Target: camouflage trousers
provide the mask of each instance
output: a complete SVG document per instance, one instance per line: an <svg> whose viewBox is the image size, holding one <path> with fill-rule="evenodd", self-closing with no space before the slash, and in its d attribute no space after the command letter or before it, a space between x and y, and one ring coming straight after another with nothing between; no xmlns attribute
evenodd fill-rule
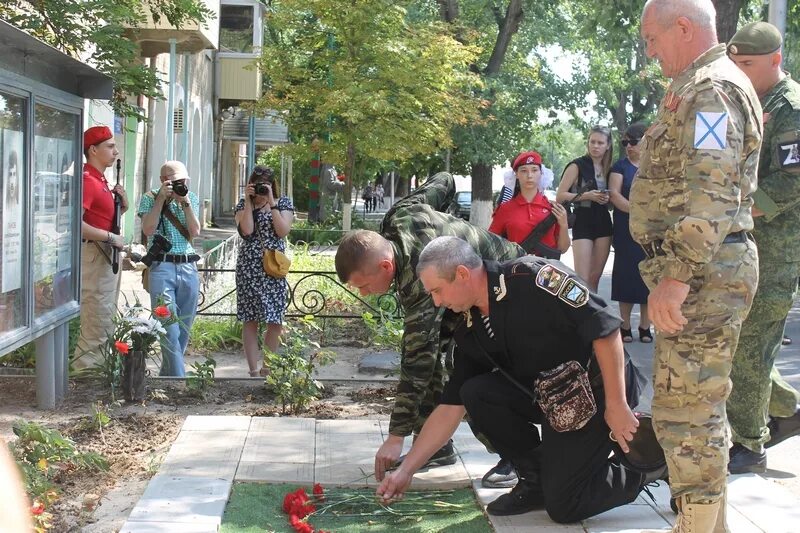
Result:
<svg viewBox="0 0 800 533"><path fill-rule="evenodd" d="M784 381L773 364L780 349L786 320L796 294L798 276L800 272L800 264L761 260L759 265L759 285L750 311L742 326L739 342L735 355L731 375L732 391L727 403L727 412L733 435L733 441L759 453L763 451L763 444L769 440L768 415L788 417L794 414L799 399L798 392Z"/></svg>
<svg viewBox="0 0 800 533"><path fill-rule="evenodd" d="M711 503L723 499L726 485L728 457L728 442L725 404L731 389L729 376L742 322L747 315L758 281L756 244L750 242L738 244L723 244L703 272L689 281L690 291L681 309L689 323L676 335L657 334L654 349L654 395L652 404L653 424L658 440L665 452L673 497L685 496L689 503ZM640 263L640 270L650 290L654 290L661 276L664 258L659 256Z"/></svg>

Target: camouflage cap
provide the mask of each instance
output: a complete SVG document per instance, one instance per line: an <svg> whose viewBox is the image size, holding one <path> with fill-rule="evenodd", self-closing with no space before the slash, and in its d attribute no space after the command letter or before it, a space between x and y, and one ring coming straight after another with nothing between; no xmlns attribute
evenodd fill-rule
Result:
<svg viewBox="0 0 800 533"><path fill-rule="evenodd" d="M782 37L780 31L772 24L765 22L754 22L746 25L737 31L728 44L727 50L730 55L764 55L772 53L780 49L782 44Z"/></svg>

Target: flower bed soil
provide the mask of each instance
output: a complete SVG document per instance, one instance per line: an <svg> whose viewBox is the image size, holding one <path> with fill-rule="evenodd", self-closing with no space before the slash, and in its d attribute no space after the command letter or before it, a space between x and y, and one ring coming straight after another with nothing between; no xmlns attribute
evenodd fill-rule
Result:
<svg viewBox="0 0 800 533"><path fill-rule="evenodd" d="M62 533L82 531L86 533L117 531L145 489L148 479L155 474L188 415L282 416L280 406L275 405L259 380L217 381L204 398L192 395L181 382L148 382L148 401L141 405L110 405L107 412L111 420L101 431L92 422L92 404L107 405L110 400L108 391L100 382L90 380L70 381L70 391L63 405L52 411L35 410L35 380L31 378L0 378L0 434L6 440L13 440L12 423L20 417L56 429L75 441L78 450L99 452L109 460L110 468L107 472L71 471L59 477L57 486L62 496L47 510L53 514L53 530ZM324 398L314 402L300 416L321 419L350 418L388 418L393 387L356 385L351 386L341 385L328 388Z"/></svg>

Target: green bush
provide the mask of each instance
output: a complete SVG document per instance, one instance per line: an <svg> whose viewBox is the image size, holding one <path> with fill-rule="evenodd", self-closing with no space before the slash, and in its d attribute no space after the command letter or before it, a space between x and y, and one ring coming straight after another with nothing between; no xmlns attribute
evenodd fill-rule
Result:
<svg viewBox="0 0 800 533"><path fill-rule="evenodd" d="M190 343L193 349L205 352L224 351L238 349L242 344L242 323L234 317L211 317L199 316L194 320L190 334Z"/></svg>

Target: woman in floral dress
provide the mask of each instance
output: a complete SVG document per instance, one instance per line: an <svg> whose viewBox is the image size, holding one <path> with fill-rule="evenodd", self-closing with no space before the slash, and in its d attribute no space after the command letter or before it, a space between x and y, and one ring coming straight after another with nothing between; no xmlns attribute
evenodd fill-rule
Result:
<svg viewBox="0 0 800 533"><path fill-rule="evenodd" d="M294 208L290 198L280 195L279 186L275 179L273 169L256 165L248 181L244 196L235 207L235 218L239 232L244 241L239 249L236 270L237 302L237 319L243 322L243 345L251 376L266 376L269 371L265 366L258 367L259 361L263 361L258 338L259 323L264 321L267 325L263 341L263 346L274 353L278 348L287 301L288 285L285 278L277 278L267 275L262 266L263 251L268 248L285 252L286 246L285 238L290 230L294 215Z"/></svg>

